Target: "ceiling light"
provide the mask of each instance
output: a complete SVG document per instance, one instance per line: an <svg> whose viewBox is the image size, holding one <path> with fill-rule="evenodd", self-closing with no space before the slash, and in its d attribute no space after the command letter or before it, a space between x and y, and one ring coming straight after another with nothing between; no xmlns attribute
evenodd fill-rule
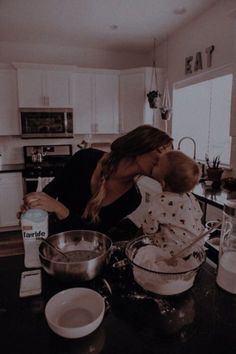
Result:
<svg viewBox="0 0 236 354"><path fill-rule="evenodd" d="M119 26L114 24L109 27L113 30L117 30Z"/></svg>
<svg viewBox="0 0 236 354"><path fill-rule="evenodd" d="M183 15L187 11L185 7L177 7L179 8L175 8L173 11L174 14L179 15Z"/></svg>

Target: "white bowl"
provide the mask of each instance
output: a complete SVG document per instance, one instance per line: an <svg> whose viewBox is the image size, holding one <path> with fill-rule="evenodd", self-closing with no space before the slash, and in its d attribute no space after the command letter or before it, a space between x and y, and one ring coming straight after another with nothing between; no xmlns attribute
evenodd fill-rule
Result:
<svg viewBox="0 0 236 354"><path fill-rule="evenodd" d="M105 308L105 303L103 297L95 291L87 288L72 288L60 292L53 296L48 302L45 309L45 314L49 327L57 334L66 338L81 338L95 331L101 323L104 316Z"/></svg>

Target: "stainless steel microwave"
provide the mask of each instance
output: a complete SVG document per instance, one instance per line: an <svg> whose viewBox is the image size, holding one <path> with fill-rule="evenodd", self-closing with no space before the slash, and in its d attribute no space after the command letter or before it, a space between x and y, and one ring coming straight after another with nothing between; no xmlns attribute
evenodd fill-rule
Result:
<svg viewBox="0 0 236 354"><path fill-rule="evenodd" d="M50 109L46 108L38 109L32 109L29 108L20 110L21 130L21 137L24 138L73 138L73 109Z"/></svg>

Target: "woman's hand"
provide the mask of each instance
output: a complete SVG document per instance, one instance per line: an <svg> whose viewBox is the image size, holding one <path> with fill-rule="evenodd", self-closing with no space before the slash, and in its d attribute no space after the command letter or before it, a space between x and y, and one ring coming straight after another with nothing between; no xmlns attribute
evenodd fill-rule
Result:
<svg viewBox="0 0 236 354"><path fill-rule="evenodd" d="M20 211L21 209L20 214L30 208L38 208L46 210L46 211L55 213L57 217L61 220L66 218L69 214L69 210L60 202L43 192L33 192L24 196L24 205L22 205Z"/></svg>

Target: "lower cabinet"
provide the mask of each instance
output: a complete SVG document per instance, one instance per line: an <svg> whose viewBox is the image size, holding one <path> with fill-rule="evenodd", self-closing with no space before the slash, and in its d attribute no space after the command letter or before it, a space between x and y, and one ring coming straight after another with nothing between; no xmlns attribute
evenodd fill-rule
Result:
<svg viewBox="0 0 236 354"><path fill-rule="evenodd" d="M19 225L19 221L16 216L16 215L19 210L21 203L22 205L23 193L23 185L22 174L19 172L11 172L7 173L0 173L0 227L6 227L15 226Z"/></svg>

